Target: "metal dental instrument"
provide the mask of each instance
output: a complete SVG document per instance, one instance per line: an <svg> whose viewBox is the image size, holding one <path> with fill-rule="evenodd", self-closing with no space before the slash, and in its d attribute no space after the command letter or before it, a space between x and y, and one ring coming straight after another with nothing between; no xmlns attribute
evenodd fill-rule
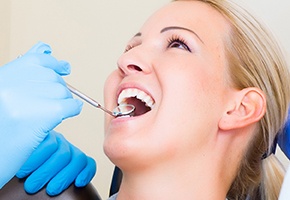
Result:
<svg viewBox="0 0 290 200"><path fill-rule="evenodd" d="M134 106L130 104L123 104L118 106L112 111L108 110L99 104L98 102L84 94L72 86L67 83L66 84L67 86L70 91L77 96L84 100L88 103L94 106L95 107L99 108L105 112L111 115L112 116L116 117L125 116L133 116L135 110L135 106Z"/></svg>

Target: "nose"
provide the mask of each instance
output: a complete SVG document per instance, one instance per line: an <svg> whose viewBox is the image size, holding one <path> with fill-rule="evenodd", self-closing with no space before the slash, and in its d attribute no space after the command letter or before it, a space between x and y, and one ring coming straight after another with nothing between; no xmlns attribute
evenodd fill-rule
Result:
<svg viewBox="0 0 290 200"><path fill-rule="evenodd" d="M149 59L149 55L144 53L136 52L138 51L134 49L127 52L120 56L120 57L118 60L118 67L124 75L128 75L132 74L141 73L147 74L150 73L151 69Z"/></svg>

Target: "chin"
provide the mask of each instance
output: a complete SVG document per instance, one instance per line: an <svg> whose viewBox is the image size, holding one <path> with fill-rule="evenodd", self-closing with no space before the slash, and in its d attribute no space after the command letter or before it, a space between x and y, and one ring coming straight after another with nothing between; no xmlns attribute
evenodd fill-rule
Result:
<svg viewBox="0 0 290 200"><path fill-rule="evenodd" d="M133 170L137 168L139 164L142 164L142 158L140 161L140 150L137 149L125 142L120 142L120 140L116 141L115 139L115 141L111 138L106 138L104 144L103 148L105 154L113 164L119 167L120 169L125 170Z"/></svg>
<svg viewBox="0 0 290 200"><path fill-rule="evenodd" d="M117 165L117 161L126 159L127 156L128 158L129 151L128 153L129 148L124 144L121 141L120 143L120 139L111 137L106 137L103 145L103 149L106 156L116 165Z"/></svg>

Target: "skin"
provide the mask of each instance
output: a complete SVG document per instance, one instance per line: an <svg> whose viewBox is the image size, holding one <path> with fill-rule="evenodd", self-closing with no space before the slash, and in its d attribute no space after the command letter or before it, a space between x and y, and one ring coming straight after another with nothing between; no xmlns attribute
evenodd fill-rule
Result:
<svg viewBox="0 0 290 200"><path fill-rule="evenodd" d="M227 62L224 43L230 31L230 27L227 21L217 11L201 2L189 1L172 2L160 9L149 18L140 30L129 42L125 52L118 60L118 68L107 79L104 90L106 107L113 108L117 105L117 96L121 89L128 88L138 88L149 94L155 100L155 106L151 111L141 116L130 118L113 118L106 115L104 150L111 161L122 169L124 176L117 200L129 199L225 199L228 190L236 174L241 157L252 135L255 124L264 113L264 96L258 89L252 88L239 91L230 86L227 71ZM177 41L169 44L170 37L176 39L177 35L184 42ZM256 106L259 102L263 106Z"/></svg>

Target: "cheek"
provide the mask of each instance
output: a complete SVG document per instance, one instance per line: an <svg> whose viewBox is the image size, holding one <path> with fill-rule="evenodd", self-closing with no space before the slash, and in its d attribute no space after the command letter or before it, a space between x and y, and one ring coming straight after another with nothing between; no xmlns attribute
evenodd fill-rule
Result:
<svg viewBox="0 0 290 200"><path fill-rule="evenodd" d="M183 133L210 132L214 130L218 122L218 118L217 108L223 103L220 100L221 92L223 89L220 83L218 76L211 72L207 72L200 64L195 66L191 65L190 66L181 68L180 66L176 66L170 70L164 71L162 72L163 76L161 81L162 85L162 100L160 107L159 117L163 119L163 124L159 126L168 127L168 131L173 130ZM189 135L189 137L193 136L194 135Z"/></svg>
<svg viewBox="0 0 290 200"><path fill-rule="evenodd" d="M104 87L103 94L104 92L104 107L110 110L111 110L116 107L116 94L118 85L121 79L117 70L115 70L110 74L105 82ZM105 129L106 129L111 118L111 116L106 114L105 115L105 125L104 123Z"/></svg>
<svg viewBox="0 0 290 200"><path fill-rule="evenodd" d="M197 106L201 106L205 103L210 103L215 101L215 98L218 98L221 93L225 88L223 70L210 59L199 59L194 57L194 59L189 59L184 61L177 65L173 66L167 70L164 81L168 82L168 86L164 85L166 90L175 93L175 97L180 99L181 104L183 101L187 106L197 104Z"/></svg>
<svg viewBox="0 0 290 200"><path fill-rule="evenodd" d="M114 104L115 102L116 94L118 83L120 82L120 78L117 69L110 74L105 82L104 87L104 102L105 106L111 106L113 102Z"/></svg>
<svg viewBox="0 0 290 200"><path fill-rule="evenodd" d="M186 70L182 69L180 70L176 70L168 73L163 76L163 90L163 97L167 99L172 105L167 107L171 109L180 108L183 112L187 110L201 107L205 104L210 103L213 99L217 90L217 85L218 83L213 80L213 78L203 71L199 70Z"/></svg>

